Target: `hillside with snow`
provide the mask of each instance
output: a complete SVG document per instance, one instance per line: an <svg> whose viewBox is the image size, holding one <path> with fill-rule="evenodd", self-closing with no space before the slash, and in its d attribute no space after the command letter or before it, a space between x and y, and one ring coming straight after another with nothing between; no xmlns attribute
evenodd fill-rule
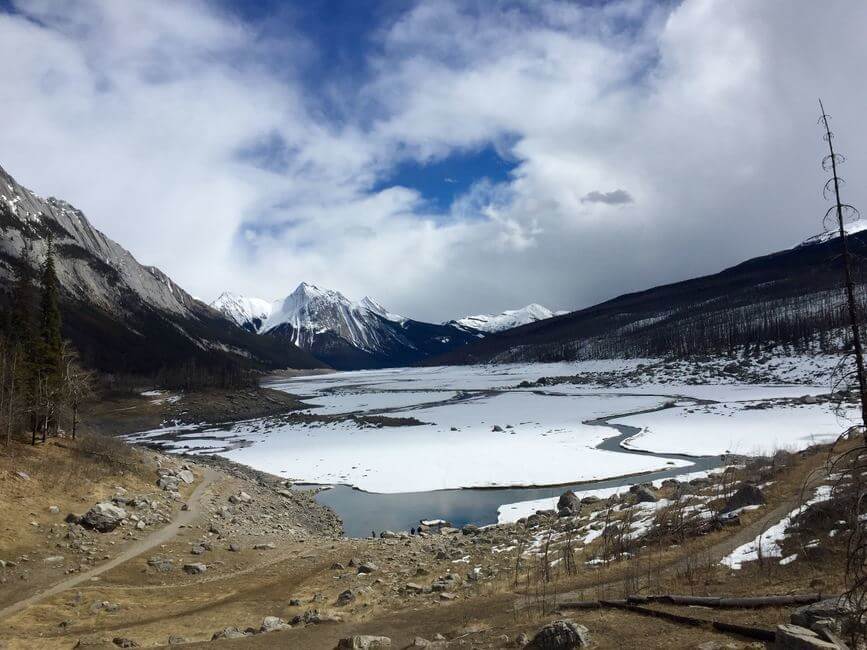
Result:
<svg viewBox="0 0 867 650"><path fill-rule="evenodd" d="M209 305L220 312L239 326L253 333L258 333L267 319L271 315L273 306L271 302L259 298L242 296L228 292L224 292Z"/></svg>
<svg viewBox="0 0 867 650"><path fill-rule="evenodd" d="M504 311L498 314L484 314L464 317L447 323L459 326L465 329L482 334L487 334L499 332L567 313L563 311L554 312L539 304L533 303L520 309Z"/></svg>

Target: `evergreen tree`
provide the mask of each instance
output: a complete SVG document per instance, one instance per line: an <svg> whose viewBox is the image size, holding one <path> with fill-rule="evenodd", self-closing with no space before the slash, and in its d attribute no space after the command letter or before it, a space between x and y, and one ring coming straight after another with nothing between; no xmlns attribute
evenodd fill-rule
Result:
<svg viewBox="0 0 867 650"><path fill-rule="evenodd" d="M40 325L41 363L43 371L49 374L59 374L61 367L62 348L61 327L61 319L58 296L58 286L53 254L53 241L49 238L47 247L46 256L41 269L41 286Z"/></svg>

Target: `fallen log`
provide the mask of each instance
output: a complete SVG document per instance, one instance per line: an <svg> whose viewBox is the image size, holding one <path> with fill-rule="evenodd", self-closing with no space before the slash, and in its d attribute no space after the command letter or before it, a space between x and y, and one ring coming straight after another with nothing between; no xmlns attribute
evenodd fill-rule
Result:
<svg viewBox="0 0 867 650"><path fill-rule="evenodd" d="M641 614L658 618L680 624L696 627L709 627L719 631L737 634L749 638L765 641L775 641L775 631L753 626L742 625L712 620L701 619L681 614L648 608L643 606L630 604L624 601L599 601L604 605L608 605Z"/></svg>
<svg viewBox="0 0 867 650"><path fill-rule="evenodd" d="M772 596L738 597L704 596L698 596L667 594L663 595L651 595L647 596L631 595L627 597L627 603L640 604L656 602L687 606L698 606L714 608L738 608L747 609L752 608L773 607L810 604L819 601L824 597L820 594L804 594Z"/></svg>
<svg viewBox="0 0 867 650"><path fill-rule="evenodd" d="M576 609L580 610L589 609L600 609L602 606L599 601L565 601L557 604L558 609Z"/></svg>

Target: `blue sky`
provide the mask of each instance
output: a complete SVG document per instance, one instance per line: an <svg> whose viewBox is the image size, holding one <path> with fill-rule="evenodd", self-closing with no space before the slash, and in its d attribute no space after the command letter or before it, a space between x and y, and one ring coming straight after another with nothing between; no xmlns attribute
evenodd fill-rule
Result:
<svg viewBox="0 0 867 650"><path fill-rule="evenodd" d="M867 130L862 118L867 89L852 83L866 63L862 35L867 27L867 4L785 0L677 1L455 0L244 2L237 0L0 0L0 59L7 63L0 75L0 165L35 192L66 198L144 263L158 265L194 295L210 300L225 290L271 299L287 295L301 280L341 290L351 297L373 296L392 311L432 321L519 307L534 301L558 310L581 307L630 291L718 270L749 257L795 244L821 229L821 140L814 131L817 95L825 99L847 162L847 201L867 204Z"/></svg>

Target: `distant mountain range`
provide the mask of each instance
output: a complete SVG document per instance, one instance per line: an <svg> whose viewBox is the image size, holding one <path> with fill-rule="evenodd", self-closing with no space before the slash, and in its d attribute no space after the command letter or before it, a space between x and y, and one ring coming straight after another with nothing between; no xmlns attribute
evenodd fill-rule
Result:
<svg viewBox="0 0 867 650"><path fill-rule="evenodd" d="M714 274L624 295L594 306L493 334L477 342L425 361L430 364L460 364L498 362L528 362L620 357L678 357L738 352L760 354L762 348L780 345L807 352L839 349L840 342L848 337L848 325L842 283L839 238L833 231L809 238L794 248L752 259ZM848 227L857 291L864 319L867 302L867 229L859 222Z"/></svg>
<svg viewBox="0 0 867 650"><path fill-rule="evenodd" d="M541 305L533 303L523 308L515 310L507 310L496 315L485 314L461 318L448 323L470 331L488 334L499 332L567 313L566 311L553 312Z"/></svg>
<svg viewBox="0 0 867 650"><path fill-rule="evenodd" d="M323 366L322 362L295 346L256 336L237 327L220 312L193 298L156 267L141 265L128 251L93 227L82 212L61 199L40 197L19 184L0 167L0 311L7 310L14 279L19 272L37 267L45 257L47 242L53 238L63 318L63 335L72 340L90 367L111 372L150 373L192 361L210 366L232 365L263 369L289 367L310 368Z"/></svg>
<svg viewBox="0 0 867 650"><path fill-rule="evenodd" d="M392 313L372 298L366 296L356 303L338 291L302 283L283 300L270 303L265 300L224 293L210 305L244 329L287 342L309 352L335 369L354 369L409 365L465 345L489 333L522 323L550 317L551 311L536 305L494 316L477 316L441 324L427 323Z"/></svg>

